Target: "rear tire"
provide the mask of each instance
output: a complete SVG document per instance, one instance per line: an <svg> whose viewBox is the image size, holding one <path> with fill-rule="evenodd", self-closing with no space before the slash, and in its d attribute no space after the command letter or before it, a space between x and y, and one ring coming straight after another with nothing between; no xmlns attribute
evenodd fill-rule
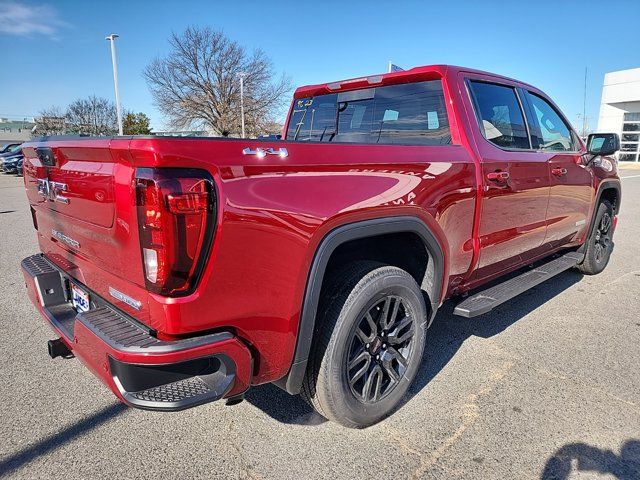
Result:
<svg viewBox="0 0 640 480"><path fill-rule="evenodd" d="M584 261L578 267L581 272L587 275L595 275L603 271L609 261L614 246L612 238L613 234L613 226L614 210L612 205L608 200L603 200L598 206L593 230L587 241L586 252Z"/></svg>
<svg viewBox="0 0 640 480"><path fill-rule="evenodd" d="M324 312L319 316L320 326L303 385L302 395L321 416L351 428L362 428L377 423L396 409L414 378L420 365L425 343L427 312L422 292L413 277L403 269L374 262L356 262L331 277L332 284L323 298Z"/></svg>

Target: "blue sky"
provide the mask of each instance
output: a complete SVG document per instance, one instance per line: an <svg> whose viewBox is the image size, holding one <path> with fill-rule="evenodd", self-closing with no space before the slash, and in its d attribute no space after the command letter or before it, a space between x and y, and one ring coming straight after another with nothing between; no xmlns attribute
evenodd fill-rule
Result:
<svg viewBox="0 0 640 480"><path fill-rule="evenodd" d="M587 115L591 126L596 128L604 72L639 67L637 21L640 17L640 1L537 1L533 2L453 1L298 1L147 1L44 1L0 0L0 54L8 71L0 76L0 117L27 118L52 105L65 106L72 100L93 94L113 99L113 88L109 44L103 38L112 31L121 35L117 42L121 97L124 108L148 113L156 130L164 125L141 73L150 60L168 52L168 36L191 25L216 27L249 49L262 48L272 59L278 71L287 73L295 86L383 72L389 60L405 68L436 63L464 65L514 77L540 87L558 103L570 120L577 124L576 114L582 112L584 68L588 67Z"/></svg>

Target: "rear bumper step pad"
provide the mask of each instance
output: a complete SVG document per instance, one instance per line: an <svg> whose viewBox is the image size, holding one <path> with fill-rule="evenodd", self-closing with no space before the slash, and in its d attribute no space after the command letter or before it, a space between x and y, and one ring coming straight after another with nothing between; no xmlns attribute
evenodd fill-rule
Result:
<svg viewBox="0 0 640 480"><path fill-rule="evenodd" d="M74 354L119 397L127 404L138 408L170 411L179 410L242 393L250 386L252 370L252 357L246 346L228 331L166 342L157 338L152 330L128 316L88 289L98 308L77 314L69 299L67 275L53 264L42 254L23 259L22 267L30 299Z"/></svg>
<svg viewBox="0 0 640 480"><path fill-rule="evenodd" d="M569 252L544 264L529 270L524 273L470 296L457 305L454 310L454 315L470 318L487 313L497 306L513 298L527 290L570 268L574 267L583 260L584 254L576 252Z"/></svg>

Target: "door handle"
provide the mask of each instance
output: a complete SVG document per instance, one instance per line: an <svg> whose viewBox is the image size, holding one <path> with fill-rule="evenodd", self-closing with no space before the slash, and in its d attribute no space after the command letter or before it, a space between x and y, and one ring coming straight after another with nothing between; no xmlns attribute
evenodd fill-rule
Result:
<svg viewBox="0 0 640 480"><path fill-rule="evenodd" d="M506 182L509 178L509 172L497 171L495 172L489 172L486 176L488 180L499 183L503 183Z"/></svg>
<svg viewBox="0 0 640 480"><path fill-rule="evenodd" d="M563 176L567 174L567 169L565 168L554 168L551 170L552 174L553 174L557 176Z"/></svg>

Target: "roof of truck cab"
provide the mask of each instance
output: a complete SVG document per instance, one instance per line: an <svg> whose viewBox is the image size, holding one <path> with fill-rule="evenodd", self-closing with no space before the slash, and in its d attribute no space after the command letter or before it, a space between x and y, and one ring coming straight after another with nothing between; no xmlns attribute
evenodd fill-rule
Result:
<svg viewBox="0 0 640 480"><path fill-rule="evenodd" d="M408 83L408 82L442 78L446 76L454 76L461 72L495 78L517 83L527 87L536 88L524 82L505 76L485 71L465 67L442 64L437 64L433 65L419 66L410 69L397 72L374 74L331 82L301 86L294 91L294 99L312 96L327 93L333 93L348 90L378 86L382 84L387 85L391 84Z"/></svg>

